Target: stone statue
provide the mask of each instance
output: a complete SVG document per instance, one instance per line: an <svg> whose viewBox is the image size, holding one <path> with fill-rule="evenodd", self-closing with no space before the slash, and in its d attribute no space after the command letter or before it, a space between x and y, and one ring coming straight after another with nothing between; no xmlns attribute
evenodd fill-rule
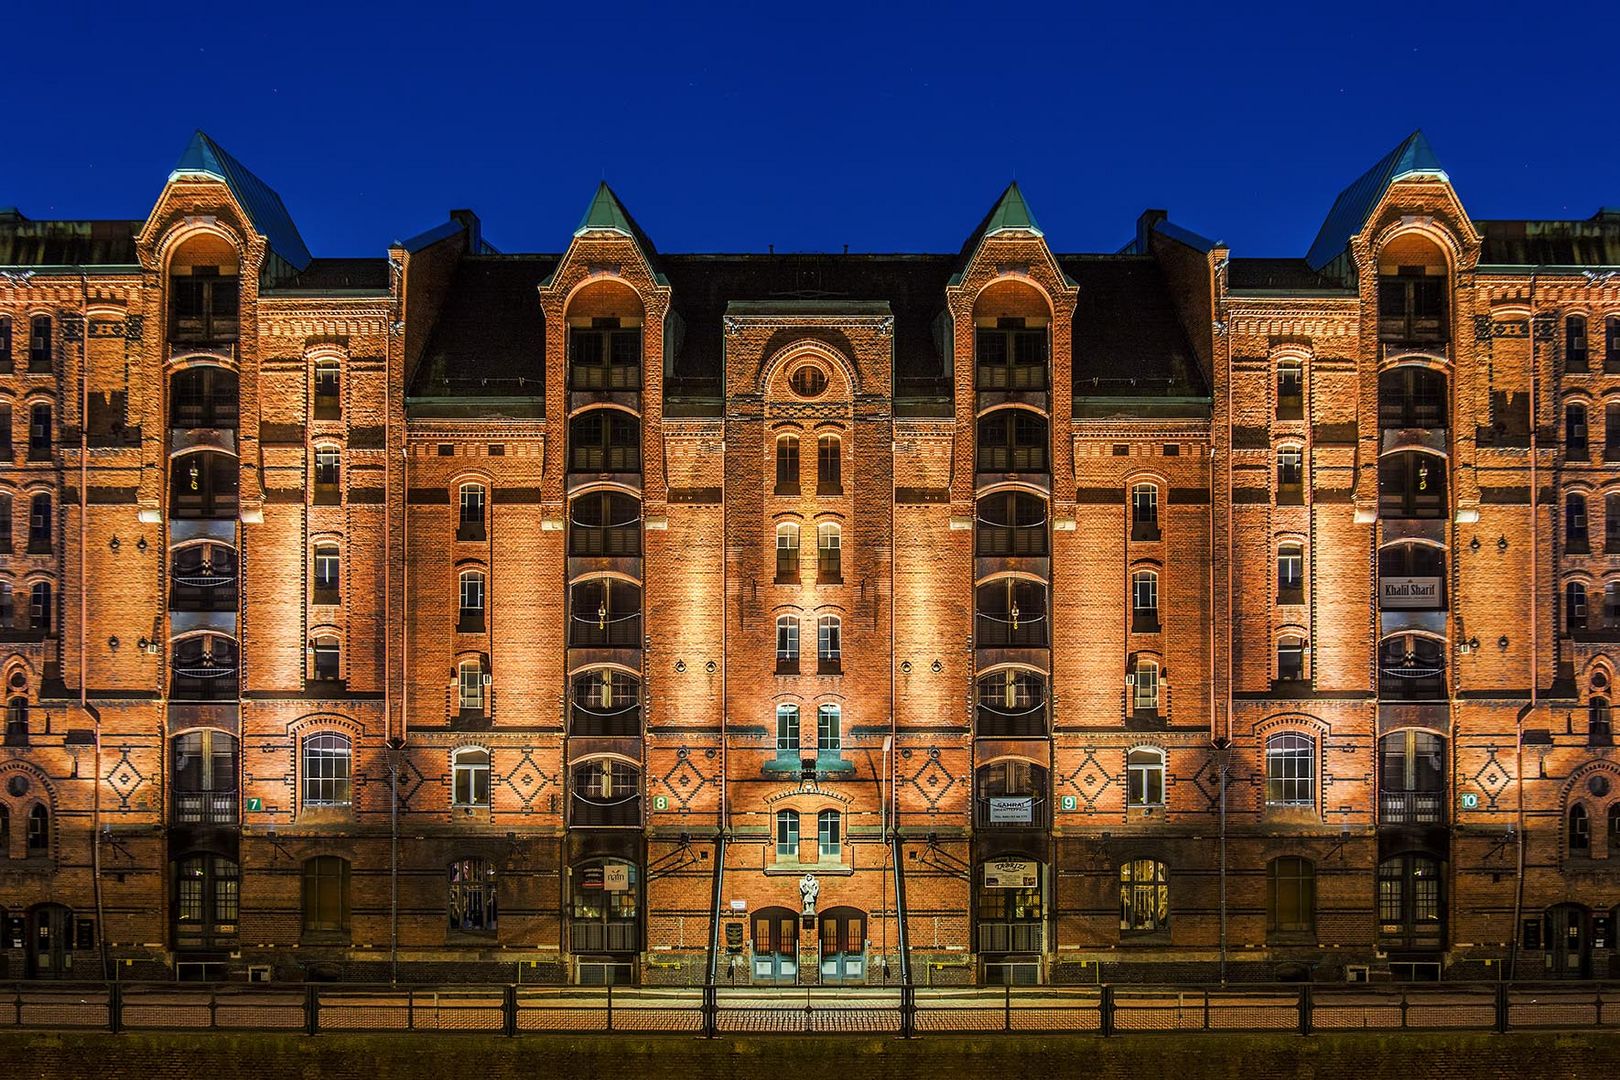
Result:
<svg viewBox="0 0 1620 1080"><path fill-rule="evenodd" d="M819 882L813 875L806 873L799 883L802 900L802 914L812 915L816 913L816 903L819 892Z"/></svg>

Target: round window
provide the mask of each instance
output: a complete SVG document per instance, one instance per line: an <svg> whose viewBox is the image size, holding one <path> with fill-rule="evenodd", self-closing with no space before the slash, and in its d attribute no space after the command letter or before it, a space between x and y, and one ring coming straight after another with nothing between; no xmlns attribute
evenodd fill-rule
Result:
<svg viewBox="0 0 1620 1080"><path fill-rule="evenodd" d="M7 792L14 797L23 797L30 791L30 782L25 776L14 775L7 780Z"/></svg>
<svg viewBox="0 0 1620 1080"><path fill-rule="evenodd" d="M1606 675L1601 669L1593 672L1590 678L1590 685L1595 689L1602 689L1608 686L1608 679Z"/></svg>
<svg viewBox="0 0 1620 1080"><path fill-rule="evenodd" d="M819 367L807 365L796 369L790 376L790 385L794 393L799 396L809 398L818 396L825 392L829 381L826 375Z"/></svg>
<svg viewBox="0 0 1620 1080"><path fill-rule="evenodd" d="M26 687L27 677L22 671L18 670L13 672L9 680L9 686L13 689L22 689Z"/></svg>
<svg viewBox="0 0 1620 1080"><path fill-rule="evenodd" d="M1608 794L1611 788L1610 780L1606 776L1599 774L1591 777L1588 782L1587 789L1593 796L1602 797Z"/></svg>

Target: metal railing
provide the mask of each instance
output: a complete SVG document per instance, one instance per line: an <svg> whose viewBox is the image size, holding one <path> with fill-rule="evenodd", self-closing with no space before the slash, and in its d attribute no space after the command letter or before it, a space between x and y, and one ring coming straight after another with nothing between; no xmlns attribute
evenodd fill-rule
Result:
<svg viewBox="0 0 1620 1080"><path fill-rule="evenodd" d="M1074 987L1012 986L990 988L844 987L540 987L510 984L406 987L379 984L36 983L0 985L0 1029L151 1031L405 1032L520 1034L630 1031L669 1034L868 1033L908 1037L936 1033L1088 1033L1102 1035L1195 1032L1491 1031L1620 1029L1620 983L1508 984L1294 984L1233 987L1113 985Z"/></svg>
<svg viewBox="0 0 1620 1080"><path fill-rule="evenodd" d="M1418 824L1444 824L1444 797L1441 793L1406 791L1386 791L1381 794L1380 824L1389 825Z"/></svg>

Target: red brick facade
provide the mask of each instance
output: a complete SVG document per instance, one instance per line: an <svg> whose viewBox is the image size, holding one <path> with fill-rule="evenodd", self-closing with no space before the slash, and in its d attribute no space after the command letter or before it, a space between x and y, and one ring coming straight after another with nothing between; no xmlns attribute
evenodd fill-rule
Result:
<svg viewBox="0 0 1620 1080"><path fill-rule="evenodd" d="M1607 974L1620 895L1620 778L1608 727L1620 609L1620 473L1620 222L1473 222L1417 135L1341 196L1308 259L1242 259L1150 212L1121 255L1055 253L1014 186L956 256L661 255L604 185L562 255L497 255L467 212L375 259L312 259L270 189L200 134L144 222L0 222L0 398L11 440L0 482L0 671L9 710L0 766L0 952L10 976L464 978L571 981L844 983L1398 977Z"/></svg>

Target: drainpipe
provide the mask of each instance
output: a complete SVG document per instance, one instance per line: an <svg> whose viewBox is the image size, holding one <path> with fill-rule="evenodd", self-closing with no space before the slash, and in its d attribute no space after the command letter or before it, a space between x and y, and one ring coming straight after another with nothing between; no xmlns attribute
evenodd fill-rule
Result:
<svg viewBox="0 0 1620 1080"><path fill-rule="evenodd" d="M729 550L728 515L729 500L722 495L721 548L722 589L720 594L722 638L719 663L721 678L720 808L715 848L714 887L708 948L707 985L714 986L717 980L721 911L724 883L724 863L730 830L730 809L728 795L729 698L728 693L729 658ZM722 489L724 493L726 461L725 422L723 418L721 447ZM726 362L726 345L722 345L722 373Z"/></svg>
<svg viewBox="0 0 1620 1080"><path fill-rule="evenodd" d="M405 740L398 737L389 737L386 743L390 777L390 983L397 983L399 910L398 899L399 841L398 816L398 787L400 760Z"/></svg>
<svg viewBox="0 0 1620 1080"><path fill-rule="evenodd" d="M1539 493L1537 431L1539 418L1535 328L1535 296L1538 267L1532 269L1529 280L1530 378L1530 416L1529 435L1531 520L1530 631L1530 681L1528 703L1518 711L1516 719L1516 878L1513 922L1509 929L1510 934L1509 981L1515 977L1523 912L1527 847L1524 789L1524 723L1538 705L1539 655L1539 616L1537 612L1539 573Z"/></svg>
<svg viewBox="0 0 1620 1080"><path fill-rule="evenodd" d="M1231 746L1229 739L1218 736L1212 742L1215 753L1219 783L1219 979L1222 986L1227 984L1228 941L1227 856L1227 796Z"/></svg>
<svg viewBox="0 0 1620 1080"><path fill-rule="evenodd" d="M87 573L88 507L88 403L89 325L87 272L80 266L82 327L81 336L79 443L79 549L80 561L79 584L79 709L90 719L94 735L91 858L93 903L96 911L97 937L104 979L111 980L112 973L106 939L106 925L101 876L101 714L88 701L87 687L88 579Z"/></svg>
<svg viewBox="0 0 1620 1080"><path fill-rule="evenodd" d="M889 618L889 710L890 736L885 740L884 761L889 781L883 815L895 880L896 926L902 986L911 984L909 948L904 897L903 866L895 763L897 759L898 745L895 640L897 557L895 540L896 530L897 470L890 464L891 492L889 502L889 576L891 595ZM891 464L897 448L891 415ZM894 340L891 334L891 368L894 354Z"/></svg>

